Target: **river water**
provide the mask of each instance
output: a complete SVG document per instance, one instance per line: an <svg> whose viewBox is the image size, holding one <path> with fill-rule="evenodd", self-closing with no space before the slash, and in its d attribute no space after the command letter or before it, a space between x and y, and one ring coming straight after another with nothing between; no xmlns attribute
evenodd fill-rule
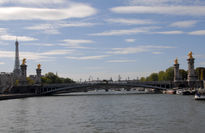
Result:
<svg viewBox="0 0 205 133"><path fill-rule="evenodd" d="M85 96L87 95L79 96L60 96L38 97L22 99L0 101L0 133L73 133L205 133L205 101L195 101L192 96L167 95L159 94L142 94L140 95L99 95Z"/></svg>

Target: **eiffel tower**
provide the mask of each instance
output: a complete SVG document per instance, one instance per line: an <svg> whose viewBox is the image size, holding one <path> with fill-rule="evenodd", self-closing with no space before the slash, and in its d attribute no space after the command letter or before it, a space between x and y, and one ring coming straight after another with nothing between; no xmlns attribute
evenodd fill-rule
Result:
<svg viewBox="0 0 205 133"><path fill-rule="evenodd" d="M18 80L20 77L20 70L21 72L20 68L19 55L19 44L16 38L15 47L15 63L13 72L14 76L14 81Z"/></svg>

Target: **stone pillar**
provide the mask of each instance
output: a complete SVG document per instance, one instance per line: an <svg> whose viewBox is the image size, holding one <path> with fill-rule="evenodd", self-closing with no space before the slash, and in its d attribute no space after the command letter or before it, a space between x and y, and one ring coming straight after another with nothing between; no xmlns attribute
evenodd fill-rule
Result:
<svg viewBox="0 0 205 133"><path fill-rule="evenodd" d="M190 81L196 81L196 77L194 67L194 60L196 59L192 58L188 58L190 59L187 59L188 63L188 75L187 80Z"/></svg>
<svg viewBox="0 0 205 133"><path fill-rule="evenodd" d="M179 80L181 80L179 70L179 66L178 59L175 59L174 63L175 61L173 68L174 66L174 87L178 88L180 84L181 81Z"/></svg>
<svg viewBox="0 0 205 133"><path fill-rule="evenodd" d="M27 65L23 64L19 67L21 67L21 77L20 84L22 85L26 85L27 83Z"/></svg>
<svg viewBox="0 0 205 133"><path fill-rule="evenodd" d="M188 69L187 82L188 80L189 87L194 88L195 86L195 82L196 84L197 77L195 73L194 66L194 60L195 60L192 55L192 52L190 52L188 56L190 57L187 59L188 63Z"/></svg>
<svg viewBox="0 0 205 133"><path fill-rule="evenodd" d="M41 69L37 68L36 71L36 84L41 84Z"/></svg>
<svg viewBox="0 0 205 133"><path fill-rule="evenodd" d="M179 68L178 59L175 60L174 69L174 82L176 82L180 80Z"/></svg>

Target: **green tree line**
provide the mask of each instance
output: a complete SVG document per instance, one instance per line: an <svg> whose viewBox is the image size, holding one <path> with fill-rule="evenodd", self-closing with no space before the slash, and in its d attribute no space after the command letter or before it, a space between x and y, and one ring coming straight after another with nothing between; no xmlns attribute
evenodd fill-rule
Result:
<svg viewBox="0 0 205 133"><path fill-rule="evenodd" d="M147 77L141 77L140 81L173 81L174 77L174 68L172 67L170 67L164 71L161 71L157 73L153 73L151 74ZM205 68L203 67L199 67L195 69L195 70L198 80L204 80L205 78ZM182 69L180 69L179 72L182 80L187 80L187 76L188 72L186 70Z"/></svg>
<svg viewBox="0 0 205 133"><path fill-rule="evenodd" d="M68 78L59 77L59 76L51 72L47 73L46 72L45 76L42 76L41 80L42 78L42 83L50 84L61 83L74 83L74 81L72 79Z"/></svg>

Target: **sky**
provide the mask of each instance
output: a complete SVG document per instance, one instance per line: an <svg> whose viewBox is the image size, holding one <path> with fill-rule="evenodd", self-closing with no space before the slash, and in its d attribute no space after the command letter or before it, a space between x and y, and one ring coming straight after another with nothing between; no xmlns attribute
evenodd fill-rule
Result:
<svg viewBox="0 0 205 133"><path fill-rule="evenodd" d="M15 42L17 37L19 43L20 55L20 59L27 58L28 74L34 74L38 64L42 64L42 73L53 72L63 77L69 77L77 81L81 79L87 81L89 77L92 79L110 79L110 77L117 79L120 74L123 80L127 78L134 79L148 75L154 72L158 72L172 66L177 57L181 68L187 70L187 55L191 50L195 59L195 67L205 67L205 40L205 0L109 0L0 0L0 66L1 72L12 72L14 68Z"/></svg>

